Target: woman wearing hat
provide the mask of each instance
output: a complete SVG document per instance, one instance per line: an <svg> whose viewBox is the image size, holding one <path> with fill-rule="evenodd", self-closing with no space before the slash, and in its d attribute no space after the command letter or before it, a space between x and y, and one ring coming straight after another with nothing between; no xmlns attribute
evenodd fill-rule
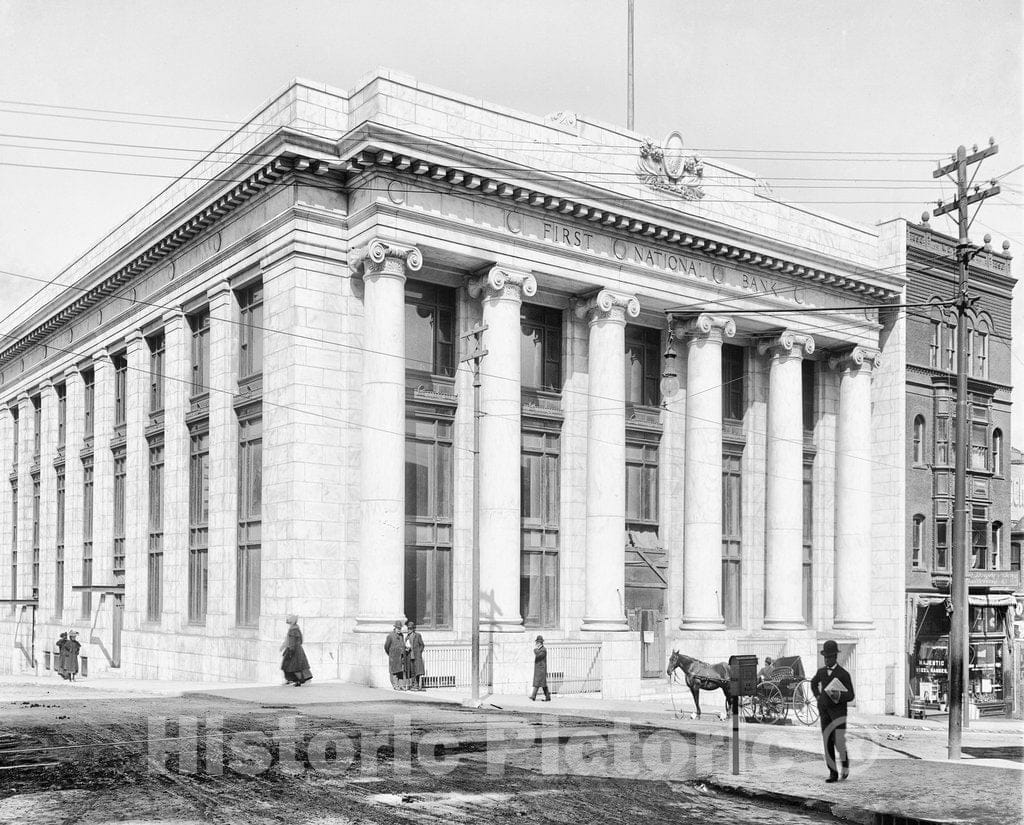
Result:
<svg viewBox="0 0 1024 825"><path fill-rule="evenodd" d="M58 652L55 668L56 672L66 680L70 678L67 670L68 655L67 651L68 641L68 632L61 632L56 644L56 648Z"/></svg>
<svg viewBox="0 0 1024 825"><path fill-rule="evenodd" d="M286 679L286 684L290 683L297 687L308 681L312 678L308 660L302 646L303 639L301 631L297 625L297 615L289 615L286 620L289 625L285 640L281 648L283 655L281 667Z"/></svg>
<svg viewBox="0 0 1024 825"><path fill-rule="evenodd" d="M69 631L69 638L64 648L65 658L65 677L74 682L78 669L78 658L81 645L77 639L78 635L76 631L73 630Z"/></svg>
<svg viewBox="0 0 1024 825"><path fill-rule="evenodd" d="M538 635L535 641L534 656L535 656L533 680L533 691L530 697L530 701L535 701L537 695L538 689L542 689L544 694L544 701L551 701L550 692L547 683L547 652L544 646L544 640L542 636Z"/></svg>
<svg viewBox="0 0 1024 825"><path fill-rule="evenodd" d="M849 777L849 762L845 739L847 704L855 698L852 679L848 671L837 663L839 648L835 641L829 640L824 643L821 653L826 665L819 669L811 681L811 689L817 700L823 739L825 760L830 773L825 782L832 783ZM839 767L836 761L836 750L839 754ZM841 765L841 776L838 769Z"/></svg>

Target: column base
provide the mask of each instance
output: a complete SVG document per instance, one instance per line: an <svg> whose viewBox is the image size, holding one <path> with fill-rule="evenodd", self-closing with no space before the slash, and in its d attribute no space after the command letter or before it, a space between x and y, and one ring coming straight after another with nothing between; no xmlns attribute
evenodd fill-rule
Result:
<svg viewBox="0 0 1024 825"><path fill-rule="evenodd" d="M394 626L394 622L398 620L405 620L404 614L392 616L371 616L357 617L354 629L354 633L363 633L384 634L385 636L390 633Z"/></svg>
<svg viewBox="0 0 1024 825"><path fill-rule="evenodd" d="M679 626L679 630L700 631L723 631L727 628L723 617L718 616L700 617L692 617L684 616L681 620Z"/></svg>
<svg viewBox="0 0 1024 825"><path fill-rule="evenodd" d="M517 618L505 620L491 620L481 619L480 630L481 634L496 633L502 634L513 633L522 633L526 629L521 618Z"/></svg>
<svg viewBox="0 0 1024 825"><path fill-rule="evenodd" d="M768 630L808 630L808 624L804 621L802 617L796 617L794 618L765 618L763 625L763 629Z"/></svg>
<svg viewBox="0 0 1024 825"><path fill-rule="evenodd" d="M622 617L615 616L613 617L584 617L582 620L581 630L585 632L629 632L629 627L627 621Z"/></svg>
<svg viewBox="0 0 1024 825"><path fill-rule="evenodd" d="M852 619L850 620L834 620L833 625L834 629L845 631L866 631L874 629L873 621L869 619L865 620Z"/></svg>

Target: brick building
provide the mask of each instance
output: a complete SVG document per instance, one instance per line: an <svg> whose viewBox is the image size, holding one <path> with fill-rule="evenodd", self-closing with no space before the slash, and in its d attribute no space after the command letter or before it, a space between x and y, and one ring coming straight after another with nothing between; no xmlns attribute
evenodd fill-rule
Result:
<svg viewBox="0 0 1024 825"><path fill-rule="evenodd" d="M660 144L565 111L542 119L455 95L385 71L344 92L296 80L202 162L63 275L65 291L11 331L0 357L0 463L11 485L0 501L0 589L14 600L0 615L1 667L23 673L64 627L78 626L90 669L137 677L276 679L285 615L299 614L315 675L387 685L381 642L395 617L415 618L426 639L428 685L467 684L474 480L478 489L485 680L498 691L526 689L534 633L543 632L561 688L635 697L661 681L671 647L714 661L738 652L802 655L809 670L825 637L839 640L864 711L894 710L903 680L905 319L880 305L903 297L904 275L893 227L865 227L777 201L749 172L687 155L677 132ZM482 323L480 467L474 470L472 377L459 338Z"/></svg>
<svg viewBox="0 0 1024 825"><path fill-rule="evenodd" d="M907 324L907 488L906 497L908 698L941 710L945 705L948 680L946 668L949 622L945 601L950 579L955 449L955 415L957 376L957 321L955 309L940 304L954 297L957 281L956 240L922 225L898 223L906 242L908 303L934 305L909 312ZM971 291L979 297L969 314L968 392L971 416L967 492L969 509L970 699L978 714L1010 713L1013 702L1013 617L1021 584L1020 545L1012 541L1012 474L1010 427L1011 362L1011 302L1014 283L1008 254L982 253L973 259L970 272Z"/></svg>

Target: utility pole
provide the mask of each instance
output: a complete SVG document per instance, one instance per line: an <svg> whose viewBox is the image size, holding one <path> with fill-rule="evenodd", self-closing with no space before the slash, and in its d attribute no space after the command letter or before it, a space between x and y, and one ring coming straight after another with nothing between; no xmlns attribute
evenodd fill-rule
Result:
<svg viewBox="0 0 1024 825"><path fill-rule="evenodd" d="M634 130L634 0L628 0L628 40L627 63L627 129Z"/></svg>
<svg viewBox="0 0 1024 825"><path fill-rule="evenodd" d="M955 302L957 313L957 373L956 434L952 556L950 636L947 661L949 684L948 707L948 759L961 759L962 730L969 715L969 702L963 701L968 680L968 597L967 574L969 559L968 531L970 524L966 494L967 464L969 456L968 343L967 311L976 298L969 295L969 265L972 258L984 249L972 246L967 235L972 221L968 214L968 206L1000 193L993 179L989 188L983 191L978 187L970 194L973 177L968 181L968 167L996 153L999 149L992 138L990 145L980 152L975 144L969 156L964 146L959 146L950 163L940 167L932 173L937 178L956 172L957 197L947 205L940 201L933 213L934 217L956 211L958 227L956 254L958 270L958 287Z"/></svg>
<svg viewBox="0 0 1024 825"><path fill-rule="evenodd" d="M482 335L487 329L487 325L477 324L472 329L460 337L464 343L465 354L460 358L460 363L472 362L473 374L474 402L473 454L474 458L472 557L471 592L471 702L475 704L479 701L480 693L480 544L479 539L480 457L480 360L487 355L487 350L482 347Z"/></svg>

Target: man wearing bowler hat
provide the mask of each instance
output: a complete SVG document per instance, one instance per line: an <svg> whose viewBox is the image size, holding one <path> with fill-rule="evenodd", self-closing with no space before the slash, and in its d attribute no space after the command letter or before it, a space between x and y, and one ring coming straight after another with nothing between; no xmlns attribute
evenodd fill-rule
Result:
<svg viewBox="0 0 1024 825"><path fill-rule="evenodd" d="M837 664L839 648L835 641L829 640L824 643L821 653L826 664L817 671L811 682L812 691L817 700L825 754L825 761L830 773L825 782L832 783L849 777L849 761L845 738L847 703L855 698L852 679L848 671ZM839 754L839 767L836 761L836 750ZM841 776L838 770L841 765Z"/></svg>

